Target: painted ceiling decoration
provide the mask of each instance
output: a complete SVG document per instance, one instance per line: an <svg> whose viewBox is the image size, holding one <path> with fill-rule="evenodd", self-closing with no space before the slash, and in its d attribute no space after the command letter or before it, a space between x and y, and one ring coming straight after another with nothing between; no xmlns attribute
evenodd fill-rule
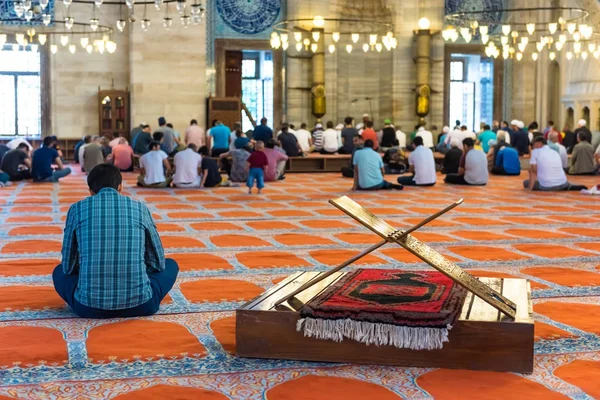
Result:
<svg viewBox="0 0 600 400"><path fill-rule="evenodd" d="M216 5L217 11L223 20L230 28L239 33L244 34L257 34L271 28L278 18L282 8L282 0L216 0Z"/></svg>

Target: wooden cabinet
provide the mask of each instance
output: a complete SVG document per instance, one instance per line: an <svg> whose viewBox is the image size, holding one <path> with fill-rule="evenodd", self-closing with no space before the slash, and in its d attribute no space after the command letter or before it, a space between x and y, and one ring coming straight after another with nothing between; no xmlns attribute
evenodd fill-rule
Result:
<svg viewBox="0 0 600 400"><path fill-rule="evenodd" d="M99 90L98 94L99 114L99 135L112 138L115 132L119 132L120 136L129 139L130 129L130 105L129 92L126 90Z"/></svg>

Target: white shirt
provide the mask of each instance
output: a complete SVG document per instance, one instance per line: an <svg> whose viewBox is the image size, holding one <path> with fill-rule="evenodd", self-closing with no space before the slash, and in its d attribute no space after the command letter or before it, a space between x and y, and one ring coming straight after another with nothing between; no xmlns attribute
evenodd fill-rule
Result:
<svg viewBox="0 0 600 400"><path fill-rule="evenodd" d="M436 182L436 170L433 152L428 148L424 146L418 146L414 151L410 153L408 160L410 166L414 166L415 175L414 176L414 180L417 185L424 185L431 184Z"/></svg>
<svg viewBox="0 0 600 400"><path fill-rule="evenodd" d="M79 149L78 151L79 161L80 164L83 165L84 157L84 152L85 148L90 144L83 144Z"/></svg>
<svg viewBox="0 0 600 400"><path fill-rule="evenodd" d="M232 131L230 132L229 151L232 151L236 149L235 147L235 143L234 143L237 138L236 131Z"/></svg>
<svg viewBox="0 0 600 400"><path fill-rule="evenodd" d="M488 162L486 154L481 151L482 150L472 149L467 154L465 160L465 173L464 178L466 182L472 185L482 185L487 184L489 179L488 168Z"/></svg>
<svg viewBox="0 0 600 400"><path fill-rule="evenodd" d="M542 187L549 188L560 186L567 183L567 178L563 169L561 158L559 154L546 145L542 147L533 150L531 156L530 165L537 165L537 180Z"/></svg>
<svg viewBox="0 0 600 400"><path fill-rule="evenodd" d="M449 132L445 140L445 144L447 145L451 144L455 138L458 142L458 148L462 150L463 150L463 146L462 142L464 139L463 132L460 130L454 130L450 132Z"/></svg>
<svg viewBox="0 0 600 400"><path fill-rule="evenodd" d="M198 177L198 169L201 165L202 159L201 155L188 148L185 150L176 154L174 158L175 172L173 179L175 184L184 183L193 183L197 181Z"/></svg>
<svg viewBox="0 0 600 400"><path fill-rule="evenodd" d="M431 132L426 130L422 130L424 131L418 131L417 135L415 136L420 137L422 137L424 142L423 146L427 148L432 148L434 147L433 140L433 136Z"/></svg>
<svg viewBox="0 0 600 400"><path fill-rule="evenodd" d="M563 169L569 168L568 167L568 156L566 148L561 144L560 143L556 143L559 149L559 153L563 167Z"/></svg>
<svg viewBox="0 0 600 400"><path fill-rule="evenodd" d="M338 140L338 132L333 129L328 129L323 132L323 149L326 151L331 153L339 151Z"/></svg>
<svg viewBox="0 0 600 400"><path fill-rule="evenodd" d="M297 139L303 152L307 152L310 151L309 139L311 136L310 132L304 129L299 129L298 131L292 132Z"/></svg>
<svg viewBox="0 0 600 400"><path fill-rule="evenodd" d="M17 148L21 143L26 143L29 148L30 152L33 148L32 146L27 140L20 138L16 138L11 140L5 145L10 148L9 149L13 150Z"/></svg>
<svg viewBox="0 0 600 400"><path fill-rule="evenodd" d="M399 143L399 148L403 149L406 148L406 135L403 131L399 130L397 130L396 133L396 137Z"/></svg>
<svg viewBox="0 0 600 400"><path fill-rule="evenodd" d="M140 165L145 171L145 175L144 182L148 185L164 182L167 180L164 173L163 161L168 158L167 154L161 150L154 151L150 151L140 158Z"/></svg>

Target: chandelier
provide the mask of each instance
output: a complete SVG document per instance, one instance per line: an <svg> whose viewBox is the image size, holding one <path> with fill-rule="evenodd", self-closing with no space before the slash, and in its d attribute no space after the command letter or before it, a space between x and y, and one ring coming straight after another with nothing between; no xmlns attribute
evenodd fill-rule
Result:
<svg viewBox="0 0 600 400"><path fill-rule="evenodd" d="M148 31L153 24L152 20L148 18L147 7L153 7L158 11L164 10L164 14L158 26L162 25L163 29L167 31L171 28L173 21L170 8L174 2L174 15L178 15L181 24L185 29L191 25L198 25L203 21L206 11L202 3L196 0L189 4L187 0L157 0L149 1L123 0L62 0L63 17L59 19L53 11L54 0L18 0L13 2L13 8L9 14L0 14L0 52L4 49L38 51L38 46L45 46L51 36L56 39L49 45L51 54L55 54L63 48L73 55L79 50L88 53L113 54L117 49L117 44L113 38L127 28ZM99 13L100 7L119 7L119 16L116 20L108 21L100 20ZM73 3L89 7L89 18L76 19L72 16L71 7ZM143 15L141 21L135 16L135 8L143 8ZM78 16L83 13L78 10Z"/></svg>
<svg viewBox="0 0 600 400"><path fill-rule="evenodd" d="M442 37L447 42L482 43L485 47L485 54L489 57L497 58L523 60L526 54L534 61L541 59L541 54L548 51L548 58L553 61L559 57L560 52L564 50L566 60L580 58L584 60L591 56L600 59L600 47L597 42L598 38L592 25L588 22L589 12L575 5L571 6L559 6L482 9L457 12L446 16ZM499 20L494 17L499 15L505 15Z"/></svg>
<svg viewBox="0 0 600 400"><path fill-rule="evenodd" d="M376 20L354 19L339 19L325 18L321 16L316 16L311 19L291 19L282 21L274 25L270 40L270 44L273 49L280 49L287 51L293 49L298 53L310 53L325 52L325 45L330 53L334 53L339 47L350 53L355 50L367 52L372 51L380 52L384 50L391 51L397 47L397 39L394 34L394 25Z"/></svg>

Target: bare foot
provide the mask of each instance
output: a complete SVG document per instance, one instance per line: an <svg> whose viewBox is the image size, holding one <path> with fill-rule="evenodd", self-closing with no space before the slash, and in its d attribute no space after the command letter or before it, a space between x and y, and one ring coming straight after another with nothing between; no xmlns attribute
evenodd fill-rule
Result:
<svg viewBox="0 0 600 400"><path fill-rule="evenodd" d="M248 193L251 194L252 194L252 189L249 189Z"/></svg>
<svg viewBox="0 0 600 400"><path fill-rule="evenodd" d="M259 189L258 192L259 196L261 193L261 189Z"/></svg>

